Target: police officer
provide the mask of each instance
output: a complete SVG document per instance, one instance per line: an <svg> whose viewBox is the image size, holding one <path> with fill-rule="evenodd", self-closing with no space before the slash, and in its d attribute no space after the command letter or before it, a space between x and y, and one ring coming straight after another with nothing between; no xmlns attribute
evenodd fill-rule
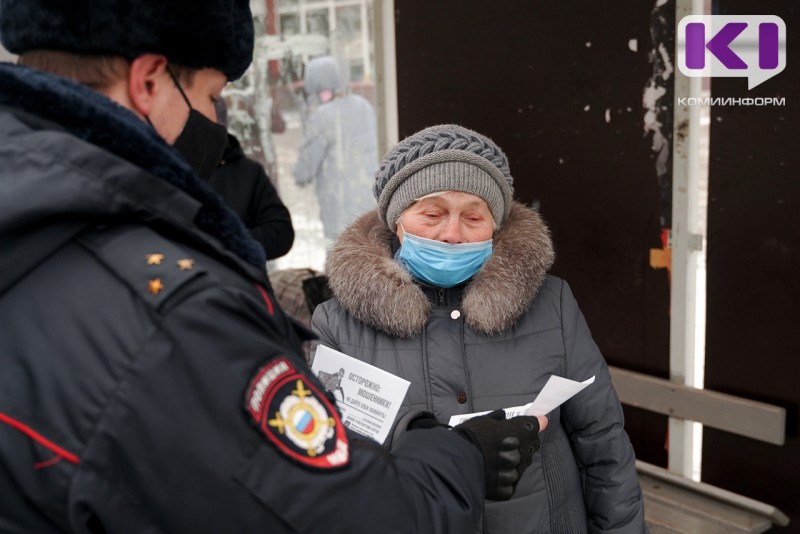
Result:
<svg viewBox="0 0 800 534"><path fill-rule="evenodd" d="M225 131L215 123L213 105L225 83L241 75L252 59L253 29L247 0L0 0L0 38L7 49L20 55L20 65L0 64L0 497L0 532L467 532L479 526L484 498L507 499L538 445L539 420L529 417L506 420L497 412L449 431L422 414L410 420L392 455L345 429L332 401L304 363L296 334L274 300L263 272L264 252L203 180L217 165L226 141Z"/></svg>

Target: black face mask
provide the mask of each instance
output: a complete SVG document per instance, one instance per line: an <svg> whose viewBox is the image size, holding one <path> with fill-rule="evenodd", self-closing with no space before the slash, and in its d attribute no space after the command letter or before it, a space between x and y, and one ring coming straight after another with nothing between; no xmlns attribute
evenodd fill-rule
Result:
<svg viewBox="0 0 800 534"><path fill-rule="evenodd" d="M219 164L227 143L227 132L226 128L212 121L199 112L193 109L175 75L168 69L170 75L190 109L190 113L185 126L173 145L177 149L199 176L205 180L209 180L212 174Z"/></svg>

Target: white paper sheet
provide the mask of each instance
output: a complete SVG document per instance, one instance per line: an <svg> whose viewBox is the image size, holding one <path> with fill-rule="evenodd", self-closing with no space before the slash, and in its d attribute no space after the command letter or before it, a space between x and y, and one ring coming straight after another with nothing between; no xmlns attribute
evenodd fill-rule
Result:
<svg viewBox="0 0 800 534"><path fill-rule="evenodd" d="M410 383L399 377L325 346L318 345L311 368L336 399L344 425L354 431L383 443L394 422Z"/></svg>
<svg viewBox="0 0 800 534"><path fill-rule="evenodd" d="M551 375L544 387L533 401L523 406L504 408L507 418L523 415L546 415L567 400L595 381L595 375L582 382L578 382L554 375ZM449 425L454 426L474 417L488 413L488 411L483 412L455 415L450 418Z"/></svg>

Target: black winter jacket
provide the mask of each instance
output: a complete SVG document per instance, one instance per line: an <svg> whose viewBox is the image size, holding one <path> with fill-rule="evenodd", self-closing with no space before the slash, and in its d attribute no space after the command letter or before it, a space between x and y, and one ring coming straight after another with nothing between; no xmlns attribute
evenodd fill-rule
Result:
<svg viewBox="0 0 800 534"><path fill-rule="evenodd" d="M17 66L0 63L0 532L229 533L266 532L467 532L479 523L483 497L483 466L479 449L444 429L411 431L393 455L344 429L334 406L304 363L296 337L266 286L263 251L248 235L238 218L143 121L99 94L65 80Z"/></svg>
<svg viewBox="0 0 800 534"><path fill-rule="evenodd" d="M288 253L294 241L294 233L290 213L281 200L275 188L259 163L246 157L236 137L229 133L228 142L221 163L209 180L211 186L223 199L230 208L238 214L251 234L263 246L268 260L273 260Z"/></svg>

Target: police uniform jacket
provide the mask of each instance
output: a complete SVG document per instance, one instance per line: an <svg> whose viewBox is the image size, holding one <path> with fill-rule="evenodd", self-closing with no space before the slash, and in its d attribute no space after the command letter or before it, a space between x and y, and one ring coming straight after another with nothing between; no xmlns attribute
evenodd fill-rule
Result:
<svg viewBox="0 0 800 534"><path fill-rule="evenodd" d="M509 502L487 502L484 531L491 534L577 533L640 533L646 531L641 493L636 472L634 452L623 426L623 412L605 364L567 283L546 273L554 258L548 229L537 213L516 202L507 221L495 235L493 253L479 273L464 285L444 289L418 284L393 257L399 243L375 212L365 215L344 232L328 257L326 269L335 298L317 307L311 322L322 343L411 381L396 434L402 435L404 415L420 409L433 412L442 424L457 415L525 405L534 399L552 374L579 382L595 377L593 383L549 414L549 425L540 435L542 446Z"/></svg>
<svg viewBox="0 0 800 534"><path fill-rule="evenodd" d="M372 441L359 439L344 428L334 406L301 359L298 340L266 286L263 252L234 215L145 122L97 93L68 81L5 63L0 68L0 532L228 533L270 532L467 532L479 522L483 495L483 465L479 449L445 429L412 431L391 457Z"/></svg>

